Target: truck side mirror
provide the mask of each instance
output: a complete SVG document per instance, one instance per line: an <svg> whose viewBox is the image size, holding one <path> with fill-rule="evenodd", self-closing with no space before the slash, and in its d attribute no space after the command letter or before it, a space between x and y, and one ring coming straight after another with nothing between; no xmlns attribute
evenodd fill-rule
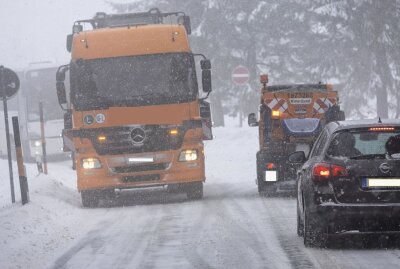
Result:
<svg viewBox="0 0 400 269"><path fill-rule="evenodd" d="M67 100L65 87L64 82L57 82L56 85L58 101L63 110L66 110L67 108Z"/></svg>
<svg viewBox="0 0 400 269"><path fill-rule="evenodd" d="M56 86L58 101L62 109L65 110L68 108L67 101L66 91L64 82L65 80L65 74L69 69L69 65L63 65L58 68L56 75Z"/></svg>
<svg viewBox="0 0 400 269"><path fill-rule="evenodd" d="M211 64L210 60L206 59L202 60L201 59L200 63L202 71L202 80L203 92L208 93L209 93L212 91L211 74Z"/></svg>
<svg viewBox="0 0 400 269"><path fill-rule="evenodd" d="M212 91L211 74L211 70L202 70L202 84L203 92L208 93L210 93Z"/></svg>
<svg viewBox="0 0 400 269"><path fill-rule="evenodd" d="M211 64L210 60L206 59L200 61L200 65L202 70L210 70L211 68Z"/></svg>
<svg viewBox="0 0 400 269"><path fill-rule="evenodd" d="M255 127L259 125L259 121L258 123L255 113L250 113L248 116L248 125L251 127Z"/></svg>
<svg viewBox="0 0 400 269"><path fill-rule="evenodd" d="M69 130L73 128L72 117L72 111L71 109L67 109L65 113L64 114L64 128L65 130Z"/></svg>
<svg viewBox="0 0 400 269"><path fill-rule="evenodd" d="M289 162L293 164L302 164L306 161L306 157L304 151L297 151L292 153L288 156L288 158Z"/></svg>
<svg viewBox="0 0 400 269"><path fill-rule="evenodd" d="M67 35L66 44L66 48L68 52L71 52L72 48L72 44L73 36L74 35L71 34Z"/></svg>
<svg viewBox="0 0 400 269"><path fill-rule="evenodd" d="M203 140L213 140L212 127L211 110L210 103L203 100L201 100L200 103L200 115L202 124L203 134Z"/></svg>
<svg viewBox="0 0 400 269"><path fill-rule="evenodd" d="M65 80L65 72L60 71L56 73L56 82L64 82Z"/></svg>

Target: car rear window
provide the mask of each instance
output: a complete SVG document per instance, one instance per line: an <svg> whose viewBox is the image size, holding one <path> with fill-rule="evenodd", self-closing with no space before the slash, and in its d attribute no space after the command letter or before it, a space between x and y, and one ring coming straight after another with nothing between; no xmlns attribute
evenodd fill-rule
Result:
<svg viewBox="0 0 400 269"><path fill-rule="evenodd" d="M385 155L387 154L395 158L400 158L400 135L399 131L371 131L367 129L366 130L348 131L343 131L336 133L330 143L328 154L335 157L351 157L367 155Z"/></svg>

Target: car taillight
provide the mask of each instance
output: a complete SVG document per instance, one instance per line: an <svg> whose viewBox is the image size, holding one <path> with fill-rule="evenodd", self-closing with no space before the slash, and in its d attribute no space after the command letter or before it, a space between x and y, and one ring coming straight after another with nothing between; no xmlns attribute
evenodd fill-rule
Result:
<svg viewBox="0 0 400 269"><path fill-rule="evenodd" d="M276 169L276 165L273 163L267 163L266 166L267 171L268 170L272 170Z"/></svg>
<svg viewBox="0 0 400 269"><path fill-rule="evenodd" d="M348 172L346 168L341 166L328 164L326 163L318 163L314 165L313 170L313 180L317 182L321 182L326 181L332 178L339 177L343 177L348 176Z"/></svg>
<svg viewBox="0 0 400 269"><path fill-rule="evenodd" d="M332 165L331 168L332 176L335 177L344 177L348 176L348 172L346 168L341 166L336 165Z"/></svg>
<svg viewBox="0 0 400 269"><path fill-rule="evenodd" d="M330 165L325 163L319 163L313 166L313 180L315 181L319 181L319 182L328 180L330 178L331 172Z"/></svg>

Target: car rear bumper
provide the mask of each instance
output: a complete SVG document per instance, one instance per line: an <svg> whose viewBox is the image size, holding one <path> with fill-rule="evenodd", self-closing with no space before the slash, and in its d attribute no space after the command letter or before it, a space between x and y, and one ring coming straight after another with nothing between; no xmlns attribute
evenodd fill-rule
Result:
<svg viewBox="0 0 400 269"><path fill-rule="evenodd" d="M296 193L297 187L296 180L287 180L285 181L280 181L272 182L268 182L267 189L267 191L272 191L278 193Z"/></svg>
<svg viewBox="0 0 400 269"><path fill-rule="evenodd" d="M353 217L357 216L364 217L395 216L400 216L400 203L376 204L377 203L371 204L355 204L343 203L339 204L327 203L323 204L317 206L317 212L319 213L326 214L326 216L336 217L340 216L347 217Z"/></svg>
<svg viewBox="0 0 400 269"><path fill-rule="evenodd" d="M327 225L331 227L331 231L337 232L345 230L382 231L387 230L396 231L400 231L400 204L392 204L322 204L317 206L317 213L322 221L325 221Z"/></svg>

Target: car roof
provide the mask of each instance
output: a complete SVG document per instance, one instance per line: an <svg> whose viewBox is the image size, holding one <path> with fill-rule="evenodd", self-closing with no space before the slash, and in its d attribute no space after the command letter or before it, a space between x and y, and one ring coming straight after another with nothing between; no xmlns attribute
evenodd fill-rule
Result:
<svg viewBox="0 0 400 269"><path fill-rule="evenodd" d="M360 128L377 127L384 127L389 126L400 127L400 119L381 119L383 120L375 119L368 119L366 120L352 120L340 121L332 122L327 125L327 127L330 133L331 133L342 130L356 129Z"/></svg>

